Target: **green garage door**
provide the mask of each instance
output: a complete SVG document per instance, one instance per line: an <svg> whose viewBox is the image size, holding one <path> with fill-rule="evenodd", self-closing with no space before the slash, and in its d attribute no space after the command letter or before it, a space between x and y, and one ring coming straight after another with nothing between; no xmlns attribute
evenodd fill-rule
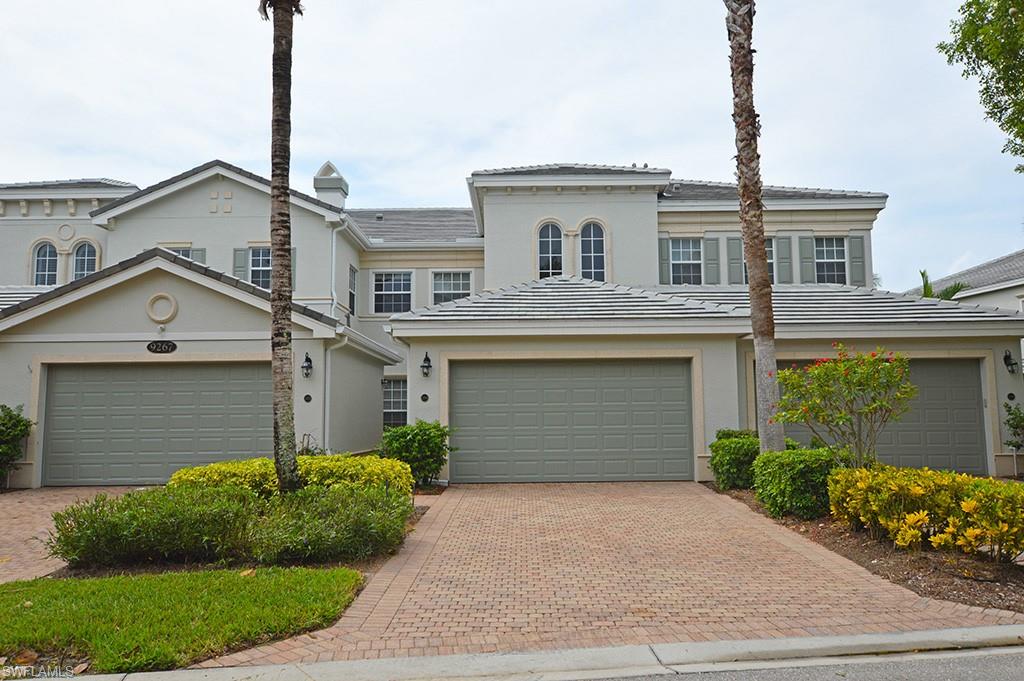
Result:
<svg viewBox="0 0 1024 681"><path fill-rule="evenodd" d="M227 459L272 453L271 379L269 363L230 363L226 364L93 365L52 365L48 370L43 447L43 485L145 484L162 483L178 468Z"/></svg>
<svg viewBox="0 0 1024 681"><path fill-rule="evenodd" d="M912 403L910 411L895 423L890 423L880 436L878 446L879 458L885 463L898 466L952 470L979 475L988 475L987 453L980 369L980 362L975 359L915 359L910 362L910 380L918 387L919 393ZM806 444L810 435L808 429L787 424L786 434Z"/></svg>
<svg viewBox="0 0 1024 681"><path fill-rule="evenodd" d="M453 362L450 389L450 422L454 430L451 442L457 450L451 455L450 480L456 482L618 481L623 480L693 480L693 441L690 363L682 360L549 361Z"/></svg>

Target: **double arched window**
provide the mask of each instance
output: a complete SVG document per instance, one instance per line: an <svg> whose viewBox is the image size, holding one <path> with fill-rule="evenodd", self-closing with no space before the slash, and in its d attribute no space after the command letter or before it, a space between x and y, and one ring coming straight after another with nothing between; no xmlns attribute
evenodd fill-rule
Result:
<svg viewBox="0 0 1024 681"><path fill-rule="evenodd" d="M563 275L563 256L562 229L555 223L546 223L541 226L538 235L539 239L538 246L539 259L538 264L538 272L540 278Z"/></svg>
<svg viewBox="0 0 1024 681"><path fill-rule="evenodd" d="M95 246L88 242L83 242L74 249L73 258L73 280L77 280L95 272L97 267L97 252Z"/></svg>
<svg viewBox="0 0 1024 681"><path fill-rule="evenodd" d="M42 242L36 246L33 252L33 283L36 285L57 285L58 256L56 248L51 242Z"/></svg>
<svg viewBox="0 0 1024 681"><path fill-rule="evenodd" d="M604 228L596 222L587 222L582 228L580 234L580 276L586 279L591 279L597 281L605 281L606 275L605 252L605 235Z"/></svg>

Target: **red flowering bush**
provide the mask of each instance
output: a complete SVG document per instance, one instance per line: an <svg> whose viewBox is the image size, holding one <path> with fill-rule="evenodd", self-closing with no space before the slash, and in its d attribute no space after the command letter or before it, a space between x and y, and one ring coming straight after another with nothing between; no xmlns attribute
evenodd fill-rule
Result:
<svg viewBox="0 0 1024 681"><path fill-rule="evenodd" d="M821 358L802 368L782 369L777 374L782 395L775 418L784 423L803 423L821 440L832 448L848 450L852 457L854 466L862 466L875 461L877 438L888 422L899 419L909 408L909 403L917 394L917 388L909 380L909 361L906 356L880 349L869 353L851 353L840 343L834 343L838 355L834 358Z"/></svg>

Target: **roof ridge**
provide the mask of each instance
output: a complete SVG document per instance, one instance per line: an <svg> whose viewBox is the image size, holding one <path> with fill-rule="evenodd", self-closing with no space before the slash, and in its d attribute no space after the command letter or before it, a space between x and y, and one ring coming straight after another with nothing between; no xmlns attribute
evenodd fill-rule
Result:
<svg viewBox="0 0 1024 681"><path fill-rule="evenodd" d="M830 193L844 195L856 194L857 195L874 195L879 197L888 196L886 193L867 190L843 189L835 189L823 187L813 187L794 185L777 185L763 184L762 189L772 189L798 191ZM699 180L680 178L670 178L669 183L678 183L693 184L703 186L726 187L736 187L737 183L733 182L706 180Z"/></svg>
<svg viewBox="0 0 1024 681"><path fill-rule="evenodd" d="M666 168L661 168L645 165L641 167L636 164L628 165L568 162L551 163L510 166L480 169L472 171L470 175L485 174L499 174L516 171L541 170L550 170L560 168L572 168L590 170L617 170L656 173L671 172Z"/></svg>

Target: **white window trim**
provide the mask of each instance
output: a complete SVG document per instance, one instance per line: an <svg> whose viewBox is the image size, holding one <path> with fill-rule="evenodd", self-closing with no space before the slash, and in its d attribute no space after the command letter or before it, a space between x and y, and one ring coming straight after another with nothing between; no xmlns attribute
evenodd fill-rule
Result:
<svg viewBox="0 0 1024 681"><path fill-rule="evenodd" d="M94 268L90 274L102 269L101 252L99 245L91 239L81 239L73 244L70 251L70 281L76 281L76 262L78 249L87 244L93 247L95 255L95 259Z"/></svg>
<svg viewBox="0 0 1024 681"><path fill-rule="evenodd" d="M369 270L367 298L368 304L366 316L381 318L386 318L399 313L391 313L387 312L381 313L376 312L375 299L375 275L378 273L410 273L410 309L416 309L416 268L384 268L382 269L373 269Z"/></svg>
<svg viewBox="0 0 1024 681"><path fill-rule="evenodd" d="M348 310L349 314L356 314L355 308L358 303L359 269L349 264L348 273L348 295L346 299L346 306L353 308Z"/></svg>
<svg viewBox="0 0 1024 681"><path fill-rule="evenodd" d="M546 225L551 224L557 226L561 234L561 248L562 268L561 275L548 275L551 276L562 276L566 275L567 271L566 251L567 247L567 228L561 221L551 218L545 218L538 222L535 227L533 233L533 263L534 279L541 279L540 266L540 235L542 228Z"/></svg>
<svg viewBox="0 0 1024 681"><path fill-rule="evenodd" d="M61 281L61 253L55 242L47 238L36 240L31 246L29 252L29 280L31 285L52 285L50 284L37 284L37 252L39 248L46 244L52 246L56 254L56 268L54 274L54 285L60 285Z"/></svg>
<svg viewBox="0 0 1024 681"><path fill-rule="evenodd" d="M465 297L473 296L475 289L475 275L472 268L437 268L428 270L429 298L429 304L434 306L434 292L434 273L469 273L469 291Z"/></svg>
<svg viewBox="0 0 1024 681"><path fill-rule="evenodd" d="M669 277L670 285L675 285L679 286L686 285L704 285L704 270L705 252L703 238L695 236L672 236L669 240ZM691 240L697 242L701 258L697 261L689 260L673 261L673 255L672 242L677 240ZM672 266L675 264L699 264L700 284L691 284L684 282L676 283L672 282Z"/></svg>
<svg viewBox="0 0 1024 681"><path fill-rule="evenodd" d="M384 384L382 381L381 388L382 404L381 421L382 427L384 423L384 416L389 413L399 413L404 412L405 416L404 424L408 424L409 412L409 384L408 379L404 377L392 376L391 377L385 376L383 381L400 381L405 383L405 392L406 406L404 410L388 409L384 408L383 402L384 394Z"/></svg>
<svg viewBox="0 0 1024 681"><path fill-rule="evenodd" d="M612 281L611 263L610 250L611 252L610 230L608 226L603 220L595 218L589 218L580 222L576 234L576 263L577 267L576 271L581 278L583 276L582 249L582 232L584 227L588 224L592 223L600 226L603 232L604 263L604 283Z"/></svg>
<svg viewBox="0 0 1024 681"><path fill-rule="evenodd" d="M247 248L247 281L252 284L253 280L253 251L257 249L271 251L271 245L251 244ZM270 263L268 268L257 268L258 271L267 271L272 278L273 265L272 262L272 253L270 253ZM269 285L267 289L263 290L269 290Z"/></svg>
<svg viewBox="0 0 1024 681"><path fill-rule="evenodd" d="M820 262L843 262L845 275L846 283L841 285L850 285L850 265L849 238L847 234L837 235L828 235L830 234L820 235L816 234L812 236L813 241L815 272L814 279L811 283L815 284L824 283L818 281L817 270L817 264ZM817 257L817 239L839 239L843 241L844 258L842 261L838 260L823 260L819 261Z"/></svg>

